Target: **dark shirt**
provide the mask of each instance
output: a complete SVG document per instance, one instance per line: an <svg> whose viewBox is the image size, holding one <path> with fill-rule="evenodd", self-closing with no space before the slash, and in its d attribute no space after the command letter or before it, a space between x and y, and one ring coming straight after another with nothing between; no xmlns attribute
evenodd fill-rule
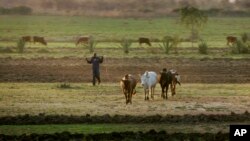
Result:
<svg viewBox="0 0 250 141"><path fill-rule="evenodd" d="M103 57L92 57L90 61L88 59L87 61L90 65L92 62L92 69L95 70L99 70L99 64L103 62Z"/></svg>

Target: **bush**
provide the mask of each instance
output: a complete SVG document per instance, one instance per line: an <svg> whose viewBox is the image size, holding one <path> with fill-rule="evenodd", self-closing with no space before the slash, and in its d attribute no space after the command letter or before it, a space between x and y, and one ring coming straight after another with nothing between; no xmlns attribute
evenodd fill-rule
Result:
<svg viewBox="0 0 250 141"><path fill-rule="evenodd" d="M57 86L59 88L66 89L71 88L70 84L66 82L64 83L63 83Z"/></svg>
<svg viewBox="0 0 250 141"><path fill-rule="evenodd" d="M237 40L236 43L235 43L231 46L231 50L233 54L243 54L250 53L250 46L243 42L239 40Z"/></svg>
<svg viewBox="0 0 250 141"><path fill-rule="evenodd" d="M30 7L22 6L17 6L19 7L7 8L0 7L0 14L17 14L24 15L28 15L32 13L32 9Z"/></svg>
<svg viewBox="0 0 250 141"><path fill-rule="evenodd" d="M201 39L201 43L199 43L198 47L199 49L199 53L202 54L207 54L207 51L208 47L206 42L202 40Z"/></svg>
<svg viewBox="0 0 250 141"><path fill-rule="evenodd" d="M50 53L49 50L45 49L40 49L36 52L39 53Z"/></svg>
<svg viewBox="0 0 250 141"><path fill-rule="evenodd" d="M129 52L129 48L131 47L132 43L132 41L128 39L124 38L124 40L123 38L120 44L123 49L124 53L128 54Z"/></svg>
<svg viewBox="0 0 250 141"><path fill-rule="evenodd" d="M164 52L167 54L169 54L170 50L174 49L176 54L177 52L177 47L181 40L180 39L178 36L173 37L169 36L165 36L162 41L162 46L160 43L160 47L163 48Z"/></svg>
<svg viewBox="0 0 250 141"><path fill-rule="evenodd" d="M18 6L20 7L16 7L12 8L13 13L23 15L28 15L32 13L32 9L28 7L24 6Z"/></svg>
<svg viewBox="0 0 250 141"><path fill-rule="evenodd" d="M6 47L4 48L0 47L0 53L13 53L14 52L11 47Z"/></svg>
<svg viewBox="0 0 250 141"><path fill-rule="evenodd" d="M241 36L242 41L245 43L247 42L248 38L249 38L247 33L243 33Z"/></svg>
<svg viewBox="0 0 250 141"><path fill-rule="evenodd" d="M25 45L25 41L24 41L21 39L19 39L17 43L17 49L19 53L23 53L24 51Z"/></svg>
<svg viewBox="0 0 250 141"><path fill-rule="evenodd" d="M171 43L172 39L173 38L169 36L165 36L162 41L162 46L160 43L160 47L164 50L165 54L169 54L170 51L172 47Z"/></svg>
<svg viewBox="0 0 250 141"><path fill-rule="evenodd" d="M88 44L85 45L88 49L90 53L93 53L94 52L94 48L95 48L97 43L93 37L94 36L90 36L89 39L89 40Z"/></svg>

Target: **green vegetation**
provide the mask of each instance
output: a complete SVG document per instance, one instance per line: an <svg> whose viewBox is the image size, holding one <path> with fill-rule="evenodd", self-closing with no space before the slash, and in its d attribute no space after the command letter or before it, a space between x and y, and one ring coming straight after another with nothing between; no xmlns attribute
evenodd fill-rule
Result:
<svg viewBox="0 0 250 141"><path fill-rule="evenodd" d="M60 84L56 87L63 89L67 89L71 88L70 83L65 83L67 82Z"/></svg>
<svg viewBox="0 0 250 141"><path fill-rule="evenodd" d="M75 40L80 36L91 35L96 38L94 42L98 42L98 45L93 44L95 52L114 57L115 58L123 56L123 51L119 46L119 42L125 37L129 37L132 42L129 53L125 57L138 57L142 58L145 57L149 58L154 57L165 57L166 55L159 44L164 36L178 36L182 43L178 45L178 55L174 53L169 53L167 57L189 58L200 59L204 57L197 53L197 49L190 52L184 49L190 49L192 43L186 40L189 36L189 31L179 24L176 24L178 17L143 19L137 19L129 18L125 19L101 18L95 18L75 16L65 18L65 16L12 16L0 16L2 20L0 26L1 35L0 50L4 50L8 48L15 51L17 41L24 35L35 35L44 36L46 41L48 41L48 46L44 46L40 44L26 43L25 53L19 55L16 51L2 53L1 58L11 57L12 58L26 58L53 57L57 58L66 57L85 57L89 55L90 49L85 50L79 47L75 47ZM200 36L206 41L211 50L216 49L227 49L225 36L232 35L239 36L245 32L245 28L250 28L249 25L250 18L244 17L246 18L210 18L204 29L200 32ZM231 51L225 52L216 51L210 53L205 57L212 58L249 58L249 56L244 54L231 54ZM140 48L137 42L139 37L149 37L152 42L151 52L144 48Z"/></svg>
<svg viewBox="0 0 250 141"><path fill-rule="evenodd" d="M21 39L19 39L17 43L17 48L19 53L23 53L24 51L25 46L25 42Z"/></svg>
<svg viewBox="0 0 250 141"><path fill-rule="evenodd" d="M102 133L121 132L132 131L136 132L138 131L147 132L152 129L156 129L154 130L159 131L165 130L169 133L181 132L182 133L192 133L196 132L203 133L207 132L211 133L215 133L220 131L227 132L228 132L228 125L226 125L230 123L220 123L220 126L213 124L200 124L196 125L186 124L162 124L162 122L159 126L159 124L82 124L60 125L21 125L17 126L13 125L4 125L0 126L0 134L11 135L15 135L30 134L34 133L41 134L48 134L59 133L67 131L71 133L80 133L89 134Z"/></svg>
<svg viewBox="0 0 250 141"><path fill-rule="evenodd" d="M129 48L131 47L132 43L133 42L129 39L125 38L123 38L120 44L120 45L122 48L124 52L124 53L128 54L129 52Z"/></svg>
<svg viewBox="0 0 250 141"><path fill-rule="evenodd" d="M177 52L178 54L177 48L181 41L179 37L177 36L172 37L170 36L165 36L162 41L162 44L160 44L160 47L164 50L165 54L169 54L170 50L174 50L176 54Z"/></svg>
<svg viewBox="0 0 250 141"><path fill-rule="evenodd" d="M235 44L234 42L234 44L230 46L233 54L246 54L250 53L250 45L248 45L248 44L243 42L239 40L237 40Z"/></svg>
<svg viewBox="0 0 250 141"><path fill-rule="evenodd" d="M68 17L62 16L16 16L0 16L3 21L1 21L0 29L1 33L0 38L4 41L14 41L18 39L23 35L39 35L44 36L49 42L57 42L66 43L64 42L75 43L75 37L83 35L92 35L99 41L115 41L120 40L124 37L129 37L132 39L137 40L141 36L148 37L154 39L161 39L166 35L180 35L180 38L185 38L189 36L189 31L186 30L186 28L176 23L178 18L173 17L165 18L139 19L127 18L128 19L97 18L93 18L77 16ZM213 47L225 47L226 45L225 36L233 34L238 36L245 32L245 29L249 27L250 18L209 18L209 21L206 26L200 34L206 41L211 42L218 44ZM223 46L219 43L222 42ZM243 25L245 28L241 28Z"/></svg>
<svg viewBox="0 0 250 141"><path fill-rule="evenodd" d="M167 36L163 38L162 43L161 45L160 43L160 46L164 51L166 54L169 54L170 50L171 50L172 46L170 43L171 41L171 37L169 36Z"/></svg>
<svg viewBox="0 0 250 141"><path fill-rule="evenodd" d="M13 14L14 15L18 14L23 15L27 15L32 14L32 9L30 7L22 6L17 6L19 7L8 8L0 7L0 15L4 15L8 14L6 15L10 14L9 15Z"/></svg>
<svg viewBox="0 0 250 141"><path fill-rule="evenodd" d="M208 50L207 52L208 48L207 43L204 41L202 39L198 46L199 50L199 53L202 54L208 54Z"/></svg>
<svg viewBox="0 0 250 141"><path fill-rule="evenodd" d="M241 38L244 43L246 43L250 38L249 36L245 31L242 35L241 33Z"/></svg>
<svg viewBox="0 0 250 141"><path fill-rule="evenodd" d="M96 48L97 43L94 38L95 37L90 36L88 45L88 49L90 53L93 53L94 51L95 46Z"/></svg>
<svg viewBox="0 0 250 141"><path fill-rule="evenodd" d="M194 40L199 39L199 31L202 26L204 26L207 22L207 17L204 12L196 8L192 7L185 7L180 9L180 19L181 23L185 25L186 27L191 29L191 37L190 37L192 44L192 48Z"/></svg>

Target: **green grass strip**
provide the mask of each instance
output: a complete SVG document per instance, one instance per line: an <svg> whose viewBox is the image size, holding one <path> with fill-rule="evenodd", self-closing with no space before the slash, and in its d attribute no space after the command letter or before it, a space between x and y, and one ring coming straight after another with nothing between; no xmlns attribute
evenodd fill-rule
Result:
<svg viewBox="0 0 250 141"><path fill-rule="evenodd" d="M157 131L161 131L163 130L169 133L179 133L177 132L186 133L213 133L222 132L226 133L229 132L229 127L230 123L222 123L218 124L199 124L195 125L191 124L78 124L56 125L4 125L0 126L0 134L11 135L15 135L30 134L34 133L39 134L47 134L60 133L66 131L67 131L71 133L92 134L101 133L122 132L128 131L139 132L137 131L147 132L152 129L156 130Z"/></svg>

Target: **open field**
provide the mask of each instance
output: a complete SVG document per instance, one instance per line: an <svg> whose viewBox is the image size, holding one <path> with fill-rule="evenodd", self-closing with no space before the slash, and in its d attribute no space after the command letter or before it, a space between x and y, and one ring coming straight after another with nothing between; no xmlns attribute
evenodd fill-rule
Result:
<svg viewBox="0 0 250 141"><path fill-rule="evenodd" d="M244 121L235 119L230 122L222 118L212 118L206 121L206 117L197 119L193 119L177 120L175 123L171 122L156 121L148 123L133 123L133 116L141 116L145 117L149 116L184 115L197 115L201 114L208 115L218 115L216 114L229 115L230 118L236 116L231 114L242 114L249 110L250 106L250 92L249 90L250 84L183 84L177 87L177 95L166 100L160 99L160 88L158 84L156 88L155 100L145 101L142 87L137 86L137 94L133 96L133 105L126 105L125 100L118 83L107 83L94 87L89 83L70 83L70 88L61 88L61 83L0 83L1 90L0 91L0 117L24 115L36 116L40 114L42 120L44 115L57 115L74 116L91 115L100 116L104 115L104 119L107 114L111 116L122 115L130 115L128 125L125 120L117 121L123 123L117 124L86 124L36 125L0 125L0 134L10 135L33 134L52 134L65 131L72 133L82 133L87 134L119 132L131 131L136 132L141 131L146 132L152 129L159 131L165 130L169 133L174 133L178 132L185 133L214 133L221 132L228 133L230 124L249 124L250 120L249 117L244 118ZM26 122L30 118L25 117L14 122L23 123L19 120ZM53 118L47 118L46 122L55 121ZM67 120L60 117L59 122L64 122ZM31 118L31 119L40 121L38 123L43 124L39 119ZM70 121L74 123L74 120L68 120Z"/></svg>
<svg viewBox="0 0 250 141"><path fill-rule="evenodd" d="M169 35L177 35L181 38L189 39L189 30L178 24L176 17L166 18L150 18L140 19L130 18L126 19L100 18L89 18L77 16L68 17L64 16L1 16L0 31L0 118L12 116L19 124L24 118L35 116L39 118L47 118L43 115L55 115L55 117L67 116L60 121L69 120L71 116L112 116L119 115L124 116L128 115L135 119L139 116L147 118L151 116L180 116L178 123L165 121L158 123L126 123L125 119L117 124L99 123L88 124L75 122L67 124L61 124L29 125L8 125L1 123L0 134L18 135L35 133L40 134L52 134L56 132L68 131L72 133L110 133L114 131L121 132L129 131L138 132L146 132L152 129L159 131L163 130L172 133L178 132L185 133L204 132L215 133L219 132L228 133L229 125L234 123L243 124L250 124L248 112L250 108L250 54L231 54L230 48L226 44L226 36L231 35L239 37L250 28L250 18L209 18L208 23L199 34L208 43L208 55L202 55L198 53L197 42L192 48L190 42L182 42L178 47L178 53L171 52L167 56L159 46L162 36ZM177 85L177 95L166 100L160 98L161 91L158 83L154 100L144 101L143 89L138 82L137 94L133 96L132 105L126 105L124 96L121 92L119 81L125 74L130 73L135 75L139 81L138 75L148 70L159 72L165 67L169 69L176 69L181 76L181 86ZM85 58L93 56L86 48L74 46L76 38L82 35L93 35L98 42L95 51L99 55L104 56L104 62L101 66L101 75L102 83L96 87L92 87L91 65L86 63ZM48 46L30 43L26 44L25 53L16 53L17 40L24 35L35 35L44 36L48 42ZM124 37L128 37L134 41L128 54L124 54L118 42ZM144 45L140 47L136 41L141 36L148 37L154 41L151 48ZM215 123L211 117L212 121L206 122L207 117L221 114L233 118L233 122L221 117ZM61 88L64 83L70 84L70 88ZM246 118L242 120L245 116L238 118L236 114L243 114L246 113ZM185 115L197 116L185 119Z"/></svg>
<svg viewBox="0 0 250 141"><path fill-rule="evenodd" d="M11 45L14 45L4 41L11 41L15 43L21 36L26 35L35 35L44 36L48 41L48 46L53 46L52 42L62 42L62 44L57 46L63 46L66 42L75 43L76 37L84 35L92 35L99 41L118 41L125 37L135 40L142 36L148 37L152 39L158 39L162 40L163 36L170 35L170 36L177 35L181 38L187 39L190 34L190 30L183 26L178 23L178 17L160 18L138 19L129 18L125 19L101 18L89 18L78 16L31 16L1 16L2 21L0 25L0 33L1 31L0 40L0 46ZM250 28L249 24L250 20L248 17L242 18L231 18L233 17L225 18L215 18L211 17L206 25L200 33L202 38L207 42L209 46L214 47L226 47L226 42L225 37L229 35L233 35L239 37L242 33L247 32L246 30Z"/></svg>
<svg viewBox="0 0 250 141"><path fill-rule="evenodd" d="M95 115L103 115L107 114L112 115L157 115L155 114L166 115L168 114L173 115L196 114L230 114L231 112L242 113L250 109L250 102L249 104L250 97L249 84L184 84L181 86L177 86L177 97L170 97L168 101L163 100L160 96L161 91L159 85L157 85L155 99L148 101L144 101L143 89L138 84L137 93L133 98L133 105L126 105L125 102L124 95L122 94L118 83L102 84L99 86L94 87L88 83L71 83L71 88L65 89L57 87L61 84L59 83L1 83L0 98L1 101L0 106L0 115L5 116L12 115L12 116L25 114L36 115L43 113L47 115L84 115L88 114Z"/></svg>
<svg viewBox="0 0 250 141"><path fill-rule="evenodd" d="M143 74L147 70L154 71L158 73L165 67L169 69L174 69L178 71L181 76L182 83L250 83L250 71L249 73L250 66L249 59L214 58L215 59L203 58L199 59L177 58L148 58L143 56L127 58L110 58L104 56L104 61L101 65L101 78L103 83L112 82L118 83L123 76L128 73L135 75L139 81L138 74ZM26 59L24 58L14 59L6 57L0 60L0 75L1 77L0 82L86 82L91 82L92 78L91 65L86 63L85 58L68 57L58 58L40 58ZM90 54L85 56L90 58Z"/></svg>

